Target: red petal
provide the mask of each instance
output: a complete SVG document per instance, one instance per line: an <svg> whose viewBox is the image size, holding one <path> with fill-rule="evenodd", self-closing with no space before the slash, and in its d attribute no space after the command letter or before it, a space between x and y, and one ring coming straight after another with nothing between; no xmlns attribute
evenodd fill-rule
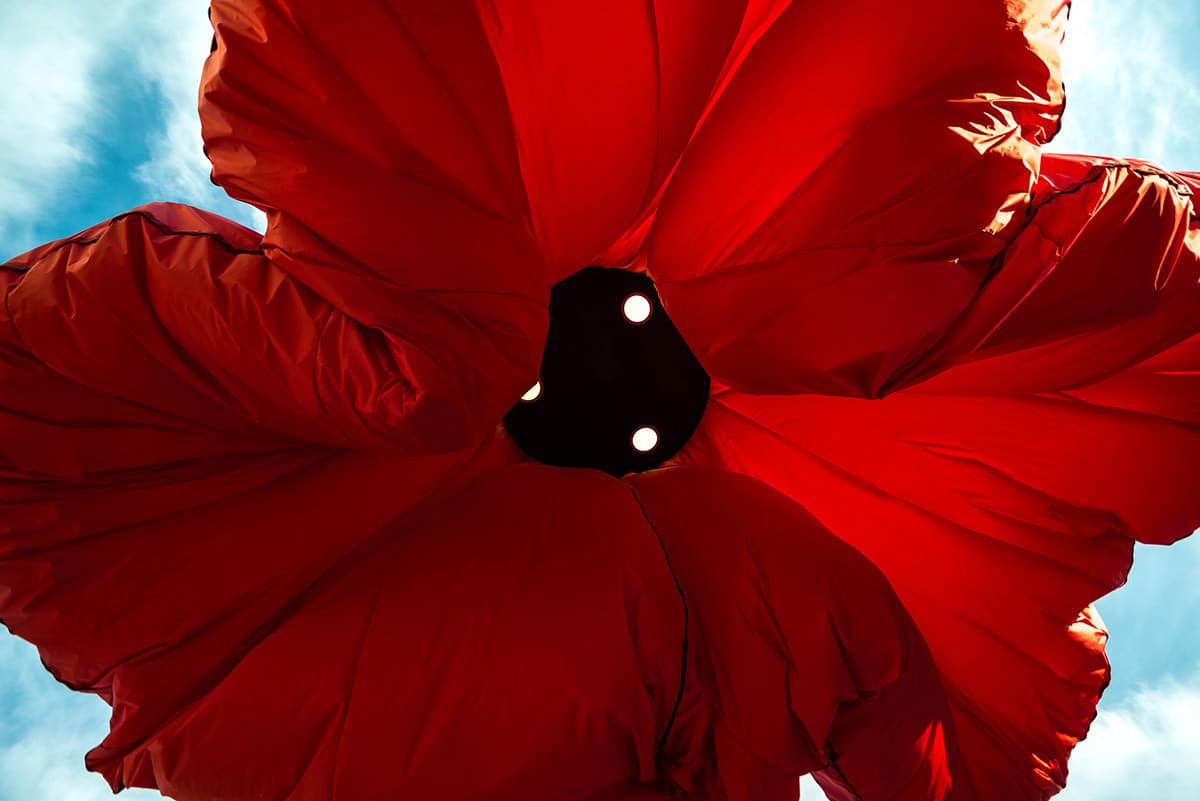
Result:
<svg viewBox="0 0 1200 801"><path fill-rule="evenodd" d="M0 545L0 617L13 632L38 645L47 667L68 686L100 694L114 706L111 734L89 757L90 768L103 772L115 787L138 783L142 776L131 768L145 759L144 741L189 703L203 696L296 607L310 586L378 529L423 498L462 459L366 456L312 448L223 462L198 461L139 480L129 471L86 483L31 484L33 497L16 507L4 507Z"/></svg>
<svg viewBox="0 0 1200 801"><path fill-rule="evenodd" d="M1040 799L1064 785L1069 750L1085 734L1108 676L1103 625L1087 605L1126 580L1134 539L1166 544L1200 526L1200 386L1195 379L1200 356L1200 269L1188 190L1195 177L1109 160L1047 156L1036 207L994 274L937 346L893 381L911 387L875 401L812 396L773 397L724 392L715 399L697 437L679 458L748 472L790 495L882 568L921 627L951 691L958 733L976 788L985 797Z"/></svg>
<svg viewBox="0 0 1200 801"><path fill-rule="evenodd" d="M830 534L805 510L758 481L721 471L690 467L655 471L632 478L632 486L667 550L694 619L697 673L714 706L715 757L708 763L708 784L700 796L745 801L795 801L798 776L818 769L833 799L872 798L931 801L948 797L954 754L945 695L928 650L885 578L864 557Z"/></svg>
<svg viewBox="0 0 1200 801"><path fill-rule="evenodd" d="M403 325L377 327L349 315L282 271L260 252L256 234L219 217L177 205L155 203L14 260L2 272L10 316L1 332L6 349L0 360L8 409L36 419L8 426L7 449L23 468L51 475L75 475L66 465L79 447L89 447L97 460L86 469L101 470L103 463L146 465L150 451L169 451L168 438L186 437L191 454L248 450L227 438L259 439L258 451L296 440L445 452L476 445L493 431L500 418L536 375L545 310L522 301L472 298L454 316L412 291L393 293L390 300ZM81 440L62 425L71 413L91 423ZM115 431L117 419L134 422L134 429ZM56 425L44 426L36 418L56 415Z"/></svg>
<svg viewBox="0 0 1200 801"><path fill-rule="evenodd" d="M660 546L624 485L601 474L528 465L492 472L447 504L429 505L388 523L365 526L358 508L385 487L407 478L376 467L355 473L368 488L350 486L347 468L324 490L328 475L277 487L292 509L286 520L254 536L248 523L237 534L274 547L259 558L226 560L233 575L252 574L263 589L227 610L187 648L158 649L122 668L118 684L131 714L157 719L135 739L119 729L108 740L118 755L101 748L91 757L118 785L154 786L177 797L324 799L424 798L581 799L655 777L657 751L678 696L685 620L683 610ZM356 552L267 618L232 649L215 641L284 587L279 568L293 560L286 543L344 542L346 548L375 532ZM200 575L213 580L208 564L187 565L174 538L159 548L181 567L137 590L169 619ZM217 668L209 680L180 694L185 655ZM127 618L123 624L152 642L164 635ZM221 549L223 538L185 548L187 553ZM97 616L117 602L92 593ZM683 735L675 730L664 752L667 762ZM168 564L147 554L143 568Z"/></svg>
<svg viewBox="0 0 1200 801"><path fill-rule="evenodd" d="M328 788L358 798L403 754L415 760L414 785L461 781L461 789L526 787L556 781L584 795L655 777L657 749L677 695L682 659L683 611L660 549L626 490L611 479L583 473L616 495L610 509L590 482L553 481L558 472L507 473L430 519L400 519L421 502L434 505L475 475L513 457L503 440L464 465L469 453L416 459L299 445L270 429L302 434L369 420L314 401L312 346L332 312L253 252L245 252L210 227L224 225L183 208L147 209L91 231L79 241L42 249L2 272L9 316L0 317L0 378L5 389L0 449L0 621L39 646L48 668L71 687L103 695L114 707L111 733L88 759L116 787L143 785L188 795L329 798ZM432 752L406 751L429 722L412 709L453 716L462 730ZM470 643L484 658L452 662L463 674L452 681L434 654ZM322 364L349 382L372 375L337 368L336 356L370 356L370 350L330 347ZM688 726L680 724L661 755L688 764ZM468 734L482 739L473 753L482 772L462 772L462 745ZM575 514L592 507L596 536L585 550ZM397 632L399 636L367 637L367 621ZM460 693L440 707L429 687ZM195 225L182 232L163 229L185 218ZM209 306L181 303L182 298L209 298ZM329 402L356 397L329 392Z"/></svg>
<svg viewBox="0 0 1200 801"><path fill-rule="evenodd" d="M916 385L920 392L975 394L1047 392L1083 386L1136 364L1200 332L1200 219L1195 218L1189 180L1200 186L1200 178L1173 174L1142 162L1046 154L1035 206L1019 236L1007 248L998 269L937 346L896 379L895 385Z"/></svg>
<svg viewBox="0 0 1200 801"><path fill-rule="evenodd" d="M793 498L882 569L919 625L951 690L957 728L976 788L983 798L1040 799L1065 783L1067 755L1085 733L1108 677L1103 627L1086 606L1123 582L1131 563L1133 538L1167 542L1200 524L1200 433L1168 418L1153 418L1149 401L1138 407L1107 406L1070 396L939 396L902 392L877 401L808 396L766 397L727 392L714 400L695 439L681 455L681 461L715 465L753 475ZM1105 399L1116 404L1116 386ZM1158 398L1147 389L1138 398Z"/></svg>
<svg viewBox="0 0 1200 801"><path fill-rule="evenodd" d="M114 705L113 732L91 761L118 782L116 763L189 699L223 674L315 580L374 530L441 486L445 491L512 454L501 442L465 466L471 452L416 458L349 454L337 448L299 443L283 434L336 441L373 440L369 405L361 415L331 401L353 401L324 384L318 363L345 380L370 381L370 351L341 351L323 331L353 331L353 325L282 274L252 248L257 236L230 223L183 207L154 205L32 253L0 270L0 383L0 617L15 633L37 644L50 671L73 688L99 693Z"/></svg>
<svg viewBox="0 0 1200 801"><path fill-rule="evenodd" d="M318 2L215 0L212 15L220 47L207 63L200 111L215 180L235 195L269 210L268 243L311 263L286 262L289 271L313 284L334 287L358 272L436 290L507 292L542 300L547 284L590 263L638 220L690 135L735 36L746 0L670 0L551 4L444 2L360 2L353 13Z"/></svg>
<svg viewBox="0 0 1200 801"><path fill-rule="evenodd" d="M670 184L650 237L649 266L674 321L712 374L728 384L758 392L809 391L859 395L876 393L914 355L928 348L964 308L987 275L1009 224L1025 205L1037 161L1037 146L1056 126L1062 100L1056 48L1066 14L1066 0L1035 2L938 0L913 8L882 0L857 0L815 13L807 3L789 6L755 45L699 131Z"/></svg>

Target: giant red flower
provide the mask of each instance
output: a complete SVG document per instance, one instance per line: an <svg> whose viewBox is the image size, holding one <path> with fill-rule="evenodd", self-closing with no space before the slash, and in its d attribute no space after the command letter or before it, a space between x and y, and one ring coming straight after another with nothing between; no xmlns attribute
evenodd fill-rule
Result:
<svg viewBox="0 0 1200 801"><path fill-rule="evenodd" d="M150 205L14 259L0 271L0 617L67 686L99 694L114 707L110 734L87 759L114 787L151 786L180 799L795 799L797 776L813 770L834 799L1045 799L1064 785L1068 752L1085 734L1108 676L1103 627L1089 603L1124 582L1135 541L1169 543L1200 525L1200 244L1190 193L1200 177L1119 160L1041 155L1063 111L1058 56L1067 0L775 1L608 0L594 3L214 0L215 41L200 90L205 142L218 184L268 212L266 236L186 206ZM620 474L535 463L498 423L539 376L551 289L590 265L644 272L713 385L699 429L663 467Z"/></svg>

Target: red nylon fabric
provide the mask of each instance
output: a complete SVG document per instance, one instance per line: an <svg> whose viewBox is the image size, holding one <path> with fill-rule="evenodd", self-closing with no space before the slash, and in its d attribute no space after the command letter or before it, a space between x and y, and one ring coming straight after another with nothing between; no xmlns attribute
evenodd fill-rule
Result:
<svg viewBox="0 0 1200 801"><path fill-rule="evenodd" d="M711 90L743 15L746 0L638 0L559 4L357 1L351 14L314 2L217 0L211 4L219 47L208 63L201 89L201 116L215 180L233 195L268 210L267 246L279 249L289 272L331 294L349 293L365 274L410 283L422 289L507 294L544 301L549 284L591 263L638 221L687 141ZM458 298L437 297L451 306Z"/></svg>
<svg viewBox="0 0 1200 801"><path fill-rule="evenodd" d="M1193 195L1195 175L1172 173L1149 164L1092 157L1046 154L1032 205L1019 235L1012 239L988 284L978 293L940 342L894 383L914 385L919 391L949 394L1009 394L1033 391L1071 390L1116 373L1168 349L1200 330L1200 261Z"/></svg>
<svg viewBox="0 0 1200 801"><path fill-rule="evenodd" d="M1200 525L1199 238L1191 196L1200 179L1135 161L1039 155L1062 111L1057 55L1067 2L889 3L683 2L568 4L358 2L348 11L307 0L215 0L217 47L202 79L201 116L216 181L269 213L266 238L203 211L156 203L19 257L0 269L0 621L35 644L58 679L113 704L112 732L87 760L115 786L154 786L179 799L558 798L583 801L796 798L796 776L810 770L835 799L1045 799L1057 791L1108 678L1104 628L1089 603L1125 581L1133 540L1170 543ZM709 413L673 468L618 480L590 472L529 465L495 423L537 374L550 283L591 262L650 271L674 320L715 379Z"/></svg>
<svg viewBox="0 0 1200 801"><path fill-rule="evenodd" d="M1067 15L1067 2L961 2L945 0L908 4L856 0L837 4L792 3L754 45L688 149L664 197L648 242L648 262L667 310L712 376L731 386L755 392L812 392L872 396L887 388L892 377L943 334L989 275L991 260L1013 234L1037 172L1038 146L1055 130L1062 103L1057 47Z"/></svg>
<svg viewBox="0 0 1200 801"><path fill-rule="evenodd" d="M279 433L301 441L370 447L392 446L415 452L444 452L477 445L527 385L523 330L485 325L504 316L485 312L475 318L414 310L403 329L362 321L297 281L263 255L256 233L208 213L173 204L152 204L11 261L4 274L13 285L6 298L14 339L51 372L114 398L189 419L191 430L280 442ZM544 322L544 307L531 315Z"/></svg>
<svg viewBox="0 0 1200 801"><path fill-rule="evenodd" d="M726 391L714 395L702 428L676 460L752 474L794 499L883 570L929 643L950 694L958 740L970 778L981 798L1044 799L1064 786L1069 750L1085 735L1108 677L1104 627L1089 603L1125 583L1135 541L1170 544L1200 525L1200 398L1196 381L1200 319L1200 241L1189 193L1195 177L1110 160L1047 155L1033 210L992 277L941 343L914 368L907 386L877 400L810 395L768 396Z"/></svg>
<svg viewBox="0 0 1200 801"><path fill-rule="evenodd" d="M322 799L326 798L580 798L654 776L656 749L678 691L684 615L660 549L628 493L603 475L525 466L492 472L451 503L382 526L350 561L328 572L283 619L201 699L181 709L125 762L125 782L154 785L179 797ZM680 728L664 750L667 762L684 741ZM583 522L577 513L583 505L596 510ZM282 720L291 731L279 737Z"/></svg>
<svg viewBox="0 0 1200 801"><path fill-rule="evenodd" d="M1108 676L1103 629L1076 620L1088 603L1122 583L1131 563L1132 541L1112 529L1112 516L1096 509L1075 507L1005 474L1012 465L958 435L959 421L936 403L914 402L926 415L926 429L915 427L912 417L892 416L893 398L882 402L796 397L759 398L731 393L714 400L704 427L680 460L752 474L807 507L832 532L859 550L883 571L927 640L950 695L959 746L979 798L1044 799L1064 783L1066 759L1074 742L1085 734ZM968 413L982 412L981 427L992 421L989 405L972 403ZM879 409L853 408L866 403Z"/></svg>
<svg viewBox="0 0 1200 801"><path fill-rule="evenodd" d="M946 696L929 650L884 576L859 553L834 536L801 507L757 481L718 470L684 467L647 472L631 478L630 484L666 547L695 619L696 677L712 704L713 723L705 778L694 797L732 801L771 801L797 798L796 776L814 771L834 801L869 798L921 801L969 797L969 789L951 775L959 763Z"/></svg>

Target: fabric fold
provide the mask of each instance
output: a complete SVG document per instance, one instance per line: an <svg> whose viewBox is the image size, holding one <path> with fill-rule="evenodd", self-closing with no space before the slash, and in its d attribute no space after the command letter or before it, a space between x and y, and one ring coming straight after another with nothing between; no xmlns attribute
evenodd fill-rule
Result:
<svg viewBox="0 0 1200 801"><path fill-rule="evenodd" d="M1038 170L1039 148L1056 130L1063 103L1058 50L1069 6L1065 0L893 3L857 0L819 8L802 2L786 6L753 46L709 113L672 178L648 239L648 265L671 317L714 379L748 392L876 396L909 361L935 344L990 276L991 261L1017 230Z"/></svg>
<svg viewBox="0 0 1200 801"><path fill-rule="evenodd" d="M1165 542L1199 525L1195 432L1073 399L940 396L901 392L878 401L814 396L753 396L729 390L713 399L700 430L677 460L750 474L808 508L824 526L868 557L886 576L927 641L951 699L956 733L972 784L979 796L1041 800L1063 787L1070 750L1086 733L1110 673L1103 649L1108 635L1090 603L1123 584L1131 565L1134 539Z"/></svg>
<svg viewBox="0 0 1200 801"><path fill-rule="evenodd" d="M627 0L530 6L519 2L359 2L351 15L314 2L217 0L211 6L218 47L208 61L202 83L200 114L215 181L233 195L268 211L266 244L298 258L280 261L286 270L332 299L360 276L378 276L414 287L502 291L544 303L549 285L592 263L607 251L609 259L631 259L641 236L629 237L689 139L737 32L747 0ZM359 301L347 296L343 308L356 312Z"/></svg>
<svg viewBox="0 0 1200 801"><path fill-rule="evenodd" d="M149 423L178 431L166 436L191 436L195 449L230 447L230 438L259 442L258 449L308 443L397 449L411 453L447 452L476 446L493 432L502 415L526 387L526 375L535 372L538 356L528 349L532 340L520 328L488 329L477 320L433 310L417 292L404 295L409 315L389 326L374 325L353 317L287 274L261 253L255 233L220 217L176 204L152 204L119 216L67 240L39 248L4 265L6 329L11 345L5 403L35 417L40 403L71 405L70 386L95 395L97 407L136 421L141 432ZM68 460L77 445L62 440L59 433L37 426L12 426L5 447L22 449L31 469L39 457ZM112 434L109 451L99 459L144 454ZM140 448L166 447L167 438L150 438L134 430ZM522 305L540 325L545 321L545 309ZM85 443L100 443L96 431Z"/></svg>
<svg viewBox="0 0 1200 801"><path fill-rule="evenodd" d="M621 798L640 781L653 788L662 764L694 761L687 742L702 733L705 718L684 707L660 753L656 750L677 700L684 614L661 549L629 494L618 481L599 473L521 464L489 471L452 496L385 521L350 556L322 572L296 602L203 692L171 700L171 714L130 744L120 762L106 763L104 748L92 753L93 767L104 771L115 786L146 786L180 798L268 798L290 801L347 798L562 799ZM141 707L157 706L179 678L150 661L133 683ZM339 484L306 492L313 501L298 513L360 504L362 491ZM292 529L298 541L358 533L354 520L337 528L318 522ZM377 488L404 477L375 466L370 484Z"/></svg>
<svg viewBox="0 0 1200 801"><path fill-rule="evenodd" d="M970 799L939 674L919 632L884 576L861 555L829 532L802 507L753 478L712 469L677 466L633 476L629 482L664 543L695 618L696 675L714 710L704 780L690 798L736 801L795 801L798 776L815 771L834 799Z"/></svg>

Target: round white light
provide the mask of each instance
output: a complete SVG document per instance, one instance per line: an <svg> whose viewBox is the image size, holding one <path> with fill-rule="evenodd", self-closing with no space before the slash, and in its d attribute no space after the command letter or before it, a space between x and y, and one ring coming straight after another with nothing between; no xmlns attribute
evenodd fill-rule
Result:
<svg viewBox="0 0 1200 801"><path fill-rule="evenodd" d="M654 449L658 442L658 432L653 428L648 426L644 426L637 429L633 434L631 439L633 447L638 451L643 453L648 452Z"/></svg>
<svg viewBox="0 0 1200 801"><path fill-rule="evenodd" d="M537 400L542 393L542 386L540 380L539 380L521 396L521 401L530 402Z"/></svg>
<svg viewBox="0 0 1200 801"><path fill-rule="evenodd" d="M644 295L640 293L634 293L625 298L622 309L624 317L630 322L637 324L645 322L651 314L652 308L650 300Z"/></svg>

